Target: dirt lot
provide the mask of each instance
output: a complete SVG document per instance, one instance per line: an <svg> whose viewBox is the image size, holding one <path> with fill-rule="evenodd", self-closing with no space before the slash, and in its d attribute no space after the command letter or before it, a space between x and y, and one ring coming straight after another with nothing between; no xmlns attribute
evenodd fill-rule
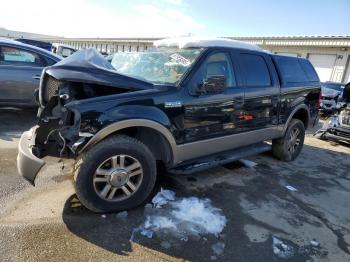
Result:
<svg viewBox="0 0 350 262"><path fill-rule="evenodd" d="M35 123L35 114L32 112L0 111L0 261L7 261L136 261L311 261L350 261L350 148L345 146L318 140L309 135L306 139L304 148L298 159L291 163L278 162L268 154L248 158L258 164L253 168L248 168L237 162L188 177L182 176L176 177L161 173L157 191L161 187L175 191L178 197L190 197L209 198L214 206L221 209L227 220L226 226L221 234L180 239L172 235L154 233L151 239L136 233L133 241L129 241L134 229L145 221L144 206L129 212L126 219L121 219L115 214L94 214L79 205L75 198L68 162L62 171L63 164L54 159L49 159L37 180L37 187L30 186L17 174L16 167L17 144L20 133ZM274 253L273 240L283 242ZM294 187L297 191L286 189L287 184ZM286 255L280 254L281 246L283 251L291 251ZM221 249L214 251L219 242Z"/></svg>

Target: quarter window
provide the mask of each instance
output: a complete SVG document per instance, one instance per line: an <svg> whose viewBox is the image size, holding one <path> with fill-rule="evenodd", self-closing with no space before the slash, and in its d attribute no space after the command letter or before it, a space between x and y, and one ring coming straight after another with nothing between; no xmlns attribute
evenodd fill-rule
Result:
<svg viewBox="0 0 350 262"><path fill-rule="evenodd" d="M8 65L29 66L35 66L39 67L44 66L44 62L38 54L24 50L12 47L8 47L2 46L4 47L0 47L0 64L4 65Z"/></svg>
<svg viewBox="0 0 350 262"><path fill-rule="evenodd" d="M246 81L246 86L249 87L258 87L271 86L271 81L269 71L267 67L267 65L263 57L259 55L246 54L242 54L238 57L240 57L240 64L244 73Z"/></svg>

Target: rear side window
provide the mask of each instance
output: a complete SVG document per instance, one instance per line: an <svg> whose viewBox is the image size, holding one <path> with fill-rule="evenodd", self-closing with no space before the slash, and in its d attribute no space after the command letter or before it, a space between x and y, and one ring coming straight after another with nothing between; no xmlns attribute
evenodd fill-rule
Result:
<svg viewBox="0 0 350 262"><path fill-rule="evenodd" d="M246 86L249 87L258 87L271 86L271 81L269 71L266 64L265 60L262 56L258 55L248 54L240 54L239 56L240 62L246 81Z"/></svg>
<svg viewBox="0 0 350 262"><path fill-rule="evenodd" d="M45 65L45 61L38 54L25 50L17 48L12 47L2 46L0 49L0 64L5 65L29 66L33 66L40 67Z"/></svg>
<svg viewBox="0 0 350 262"><path fill-rule="evenodd" d="M319 82L319 78L314 68L310 62L311 61L309 61L305 59L299 59L299 61L310 82Z"/></svg>
<svg viewBox="0 0 350 262"><path fill-rule="evenodd" d="M302 59L300 59L291 57L279 56L275 56L274 58L276 63L279 70L280 76L281 77L283 82L286 83L303 83L307 82L318 81L318 79L317 75L313 68L311 64L307 63L309 62ZM317 79L317 80L310 80L312 79Z"/></svg>

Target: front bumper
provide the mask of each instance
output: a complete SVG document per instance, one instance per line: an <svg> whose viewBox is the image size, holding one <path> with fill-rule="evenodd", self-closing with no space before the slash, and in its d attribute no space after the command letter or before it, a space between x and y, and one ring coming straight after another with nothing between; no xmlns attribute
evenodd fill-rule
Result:
<svg viewBox="0 0 350 262"><path fill-rule="evenodd" d="M329 128L323 135L324 138L334 141L342 141L349 142L350 144L350 128L339 127L335 127L333 128Z"/></svg>
<svg viewBox="0 0 350 262"><path fill-rule="evenodd" d="M45 163L42 159L40 159L33 154L32 149L35 144L35 136L36 130L39 126L36 126L29 130L23 133L19 142L18 149L17 164L17 168L20 175L21 175L33 185L35 184L35 179L38 173Z"/></svg>

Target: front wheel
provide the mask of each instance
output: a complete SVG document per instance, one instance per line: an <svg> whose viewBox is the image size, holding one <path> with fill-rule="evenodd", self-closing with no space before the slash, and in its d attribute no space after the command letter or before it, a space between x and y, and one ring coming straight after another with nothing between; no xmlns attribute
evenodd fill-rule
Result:
<svg viewBox="0 0 350 262"><path fill-rule="evenodd" d="M76 194L83 205L94 212L106 212L119 211L131 209L136 207L143 203L151 193L154 187L156 179L156 162L150 150L141 142L133 138L125 136L116 136L107 139L99 143L78 160L75 170L75 182Z"/></svg>
<svg viewBox="0 0 350 262"><path fill-rule="evenodd" d="M272 152L275 157L283 161L293 161L300 153L304 143L305 133L305 129L304 125L302 121L298 119L292 119L284 136L284 137L277 139L273 140L272 145Z"/></svg>

